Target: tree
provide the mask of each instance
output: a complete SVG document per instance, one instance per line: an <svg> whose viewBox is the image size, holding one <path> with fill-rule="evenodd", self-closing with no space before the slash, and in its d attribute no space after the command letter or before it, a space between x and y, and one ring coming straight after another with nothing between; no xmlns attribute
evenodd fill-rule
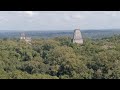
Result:
<svg viewBox="0 0 120 90"><path fill-rule="evenodd" d="M73 72L81 74L85 71L84 70L86 71L87 70L87 66L86 68L83 62L78 59L73 50L71 47L64 46L64 47L62 46L63 47L58 46L60 47L56 47L53 51L52 49L47 56L46 63L50 64L52 68L51 69L51 73L49 74L53 75L57 75L58 77L69 75L67 76L72 77L75 75L72 73L75 73ZM82 75L81 76L82 78Z"/></svg>

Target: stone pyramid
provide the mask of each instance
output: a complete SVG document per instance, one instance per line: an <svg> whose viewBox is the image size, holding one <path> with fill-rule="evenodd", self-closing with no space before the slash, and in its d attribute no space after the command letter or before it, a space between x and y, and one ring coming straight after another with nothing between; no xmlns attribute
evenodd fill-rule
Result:
<svg viewBox="0 0 120 90"><path fill-rule="evenodd" d="M82 35L80 31L80 29L75 29L74 32L73 39L73 43L83 44L83 40Z"/></svg>

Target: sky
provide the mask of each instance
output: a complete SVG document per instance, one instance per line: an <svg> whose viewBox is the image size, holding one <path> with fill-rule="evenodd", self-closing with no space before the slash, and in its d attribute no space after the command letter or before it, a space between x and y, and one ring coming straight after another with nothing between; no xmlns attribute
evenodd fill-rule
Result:
<svg viewBox="0 0 120 90"><path fill-rule="evenodd" d="M120 11L0 11L0 30L73 30L78 28L83 30L98 29L120 29Z"/></svg>

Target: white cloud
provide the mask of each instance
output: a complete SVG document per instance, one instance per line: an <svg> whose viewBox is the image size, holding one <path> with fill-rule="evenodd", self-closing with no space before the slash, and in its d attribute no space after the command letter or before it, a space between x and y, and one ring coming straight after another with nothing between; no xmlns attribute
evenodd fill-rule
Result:
<svg viewBox="0 0 120 90"><path fill-rule="evenodd" d="M4 22L2 21L8 21L8 19L4 17L1 16L0 19L0 21Z"/></svg>
<svg viewBox="0 0 120 90"><path fill-rule="evenodd" d="M35 29L54 29L67 29L76 28L80 26L80 28L84 29L99 28L104 28L102 27L109 28L113 27L117 28L120 27L119 22L120 24L120 11L8 11L10 12L6 11L2 12L1 10L0 15L0 29L1 27L6 28L12 28Z"/></svg>
<svg viewBox="0 0 120 90"><path fill-rule="evenodd" d="M108 16L112 16L115 17L120 15L120 12L116 11L108 11L110 12L106 11L106 13L104 10L104 14Z"/></svg>
<svg viewBox="0 0 120 90"><path fill-rule="evenodd" d="M34 12L32 11L24 11L24 13L30 16L33 16L34 14Z"/></svg>
<svg viewBox="0 0 120 90"><path fill-rule="evenodd" d="M85 18L86 16L82 14L77 12L78 13L73 13L69 12L65 14L64 12L63 17L63 21L68 22L77 22Z"/></svg>
<svg viewBox="0 0 120 90"><path fill-rule="evenodd" d="M33 11L18 11L18 13L21 13L27 15L31 17L35 14Z"/></svg>
<svg viewBox="0 0 120 90"><path fill-rule="evenodd" d="M85 18L81 15L79 14L78 14L71 15L71 18L74 19L81 19Z"/></svg>

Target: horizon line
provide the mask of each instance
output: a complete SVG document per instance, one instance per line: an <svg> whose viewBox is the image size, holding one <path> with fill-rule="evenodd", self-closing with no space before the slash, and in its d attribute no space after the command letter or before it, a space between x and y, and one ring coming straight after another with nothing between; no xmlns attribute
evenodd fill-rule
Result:
<svg viewBox="0 0 120 90"><path fill-rule="evenodd" d="M49 30L41 30L43 29L39 30L20 30L16 29L18 30L0 30L0 31L72 31L76 29L70 30L68 30L64 29L65 30L61 29L63 30L58 29L54 30L47 29ZM118 29L80 29L81 31L90 30L101 30L99 31L106 30L120 30L120 28Z"/></svg>

